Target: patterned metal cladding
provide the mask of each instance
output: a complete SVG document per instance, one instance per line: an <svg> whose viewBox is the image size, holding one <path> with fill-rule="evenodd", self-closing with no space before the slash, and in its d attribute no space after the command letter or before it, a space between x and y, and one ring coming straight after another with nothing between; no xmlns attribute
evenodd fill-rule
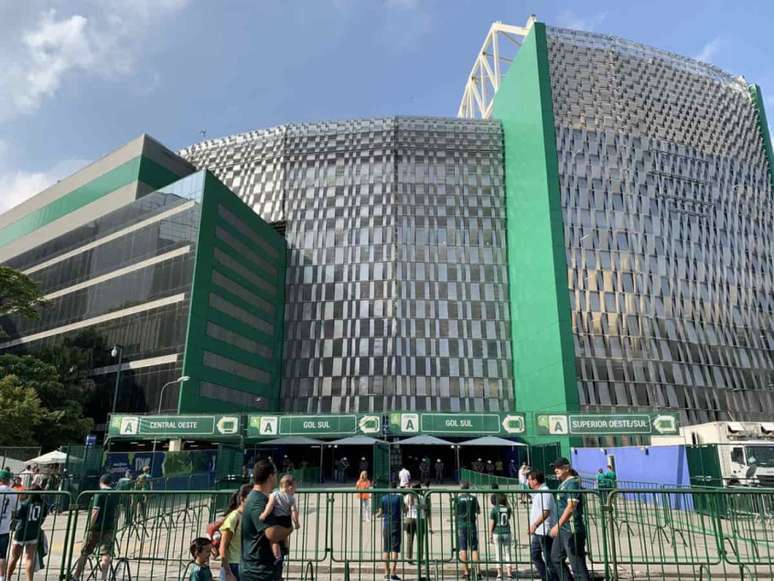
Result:
<svg viewBox="0 0 774 581"><path fill-rule="evenodd" d="M772 200L764 146L746 83L709 65L611 37L548 28L549 58L578 380L581 403L587 409L666 408L680 410L684 421L698 422L732 418L763 419L773 410L774 346L772 276Z"/></svg>
<svg viewBox="0 0 774 581"><path fill-rule="evenodd" d="M497 122L438 118L390 117L386 118L285 126L200 143L180 153L198 166L212 171L268 222L285 221L289 252L286 283L283 408L288 411L321 412L377 411L397 409L438 410L509 410L513 405L506 256L502 130Z"/></svg>

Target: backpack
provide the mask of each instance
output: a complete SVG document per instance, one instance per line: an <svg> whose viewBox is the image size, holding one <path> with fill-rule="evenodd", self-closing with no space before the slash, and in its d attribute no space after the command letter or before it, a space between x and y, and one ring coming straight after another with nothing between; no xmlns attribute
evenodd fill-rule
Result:
<svg viewBox="0 0 774 581"><path fill-rule="evenodd" d="M223 524L225 520L225 516L221 516L214 521L208 524L206 531L207 531L207 536L211 541L211 547L212 555L216 557L219 555L219 547L222 535L220 531L220 528Z"/></svg>

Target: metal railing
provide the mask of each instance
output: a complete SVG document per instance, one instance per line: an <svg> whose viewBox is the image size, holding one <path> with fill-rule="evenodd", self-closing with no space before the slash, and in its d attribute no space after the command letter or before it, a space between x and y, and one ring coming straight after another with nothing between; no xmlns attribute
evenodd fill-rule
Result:
<svg viewBox="0 0 774 581"><path fill-rule="evenodd" d="M296 493L302 526L290 536L284 579L383 579L386 565L403 578L439 580L494 577L500 574L536 575L531 558L532 537L528 532L533 504L541 501L534 491L500 487L497 491L480 486L469 489L372 489L367 503L356 489L303 489ZM584 489L574 494L583 504L586 563L595 576L610 579L677 579L774 578L774 489L707 489L694 487L609 490ZM190 575L191 557L188 550L191 540L207 533L208 525L221 516L233 491L88 491L76 496L63 492L29 492L13 497L14 492L0 492L0 505L16 512L11 537L48 546L35 579L100 579L105 566L106 579L127 581L153 579L184 580ZM26 556L22 553L11 579L21 579ZM220 561L213 558L211 568L217 575ZM554 490L548 493L560 501L563 492ZM496 536L489 533L495 516ZM109 562L100 558L102 553L112 555ZM37 512L38 525L29 518Z"/></svg>

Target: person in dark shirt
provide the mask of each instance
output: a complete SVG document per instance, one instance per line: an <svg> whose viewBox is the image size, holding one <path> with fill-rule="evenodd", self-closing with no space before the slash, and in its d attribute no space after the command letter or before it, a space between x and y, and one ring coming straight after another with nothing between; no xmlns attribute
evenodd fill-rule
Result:
<svg viewBox="0 0 774 581"><path fill-rule="evenodd" d="M464 492L453 500L453 506L456 524L459 557L463 564L463 578L469 578L470 570L468 563L468 551L471 552L472 561L477 562L479 558L479 547L478 542L477 519L481 511L477 498L468 492L470 485L467 481L462 481L461 488Z"/></svg>
<svg viewBox="0 0 774 581"><path fill-rule="evenodd" d="M213 581L212 573L209 564L212 546L210 539L204 537L200 537L193 540L190 546L190 552L194 561L191 567L191 572L189 576L189 581Z"/></svg>
<svg viewBox="0 0 774 581"><path fill-rule="evenodd" d="M394 581L401 581L397 573L397 563L401 547L401 521L404 503L401 494L396 491L382 496L376 517L383 517L383 551L385 578ZM391 484L392 489L398 489L398 483L395 479Z"/></svg>
<svg viewBox="0 0 774 581"><path fill-rule="evenodd" d="M292 530L277 525L271 516L264 521L259 518L264 511L276 483L276 469L270 461L261 460L255 464L253 472L255 486L246 499L241 524L241 544L240 581L273 581L282 579L282 560L277 561L271 547L271 543L283 543Z"/></svg>
<svg viewBox="0 0 774 581"><path fill-rule="evenodd" d="M553 464L554 473L560 482L556 502L558 521L550 530L550 534L554 539L551 550L551 558L553 562L555 571L561 571L565 558L569 561L573 576L578 581L587 581L591 579L586 563L586 532L583 514L584 510L584 497L580 492L581 488L580 479L572 469L567 458L560 457Z"/></svg>
<svg viewBox="0 0 774 581"><path fill-rule="evenodd" d="M114 544L118 507L120 499L118 496L99 492L94 495L91 516L85 541L82 546L81 553L76 565L73 576L75 580L79 580L88 557L97 549L100 559L100 569L106 573L110 565ZM104 474L100 479L100 491L111 491L111 478L109 474Z"/></svg>
<svg viewBox="0 0 774 581"><path fill-rule="evenodd" d="M27 581L32 581L34 565L36 558L37 545L42 535L42 525L47 515L48 509L43 497L39 493L42 489L39 485L33 484L29 490L34 494L21 497L16 513L16 522L10 559L7 571L7 579L13 579L13 575L19 560L24 552L24 568Z"/></svg>

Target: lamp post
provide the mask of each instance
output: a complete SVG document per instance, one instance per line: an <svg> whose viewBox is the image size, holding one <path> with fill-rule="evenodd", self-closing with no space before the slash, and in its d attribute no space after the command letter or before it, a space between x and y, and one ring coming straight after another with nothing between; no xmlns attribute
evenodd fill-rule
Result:
<svg viewBox="0 0 774 581"><path fill-rule="evenodd" d="M112 414L115 414L117 404L122 365L123 353L123 346L118 344L114 344L110 352L112 358L118 358L116 376L112 406Z"/></svg>
<svg viewBox="0 0 774 581"><path fill-rule="evenodd" d="M182 385L186 381L190 380L190 376L182 376L177 379L166 383L161 388L159 396L158 412L156 413L160 414L162 405L163 397L164 392L167 386L174 384L178 384ZM151 469L151 477L153 476L155 461L155 455L157 443L157 439L154 437L152 450Z"/></svg>

